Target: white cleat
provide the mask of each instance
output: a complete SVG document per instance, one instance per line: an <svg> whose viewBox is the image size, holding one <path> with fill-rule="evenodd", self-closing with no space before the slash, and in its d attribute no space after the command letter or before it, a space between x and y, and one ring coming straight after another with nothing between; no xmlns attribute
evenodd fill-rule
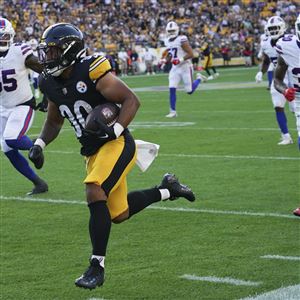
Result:
<svg viewBox="0 0 300 300"><path fill-rule="evenodd" d="M213 80L215 78L211 75L206 79L209 80Z"/></svg>
<svg viewBox="0 0 300 300"><path fill-rule="evenodd" d="M216 73L213 75L214 79L215 79L219 77L219 73Z"/></svg>
<svg viewBox="0 0 300 300"><path fill-rule="evenodd" d="M178 116L177 115L176 111L169 111L171 112L164 117L170 118L174 118Z"/></svg>
<svg viewBox="0 0 300 300"><path fill-rule="evenodd" d="M281 141L277 144L279 145L286 145L293 144L293 141L290 135L288 134L286 135L282 135Z"/></svg>
<svg viewBox="0 0 300 300"><path fill-rule="evenodd" d="M206 82L208 80L206 76L202 75L201 73L197 73L196 78L196 79L200 79L202 82Z"/></svg>

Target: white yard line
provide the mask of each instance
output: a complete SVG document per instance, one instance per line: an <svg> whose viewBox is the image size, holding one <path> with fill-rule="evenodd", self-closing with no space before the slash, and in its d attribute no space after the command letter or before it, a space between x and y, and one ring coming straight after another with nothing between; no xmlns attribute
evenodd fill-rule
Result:
<svg viewBox="0 0 300 300"><path fill-rule="evenodd" d="M182 212L201 213L205 213L218 215L222 214L223 215L237 215L241 216L262 217L274 217L278 218L299 219L291 214L267 213L258 212L236 211L231 211L217 210L207 209L185 208L180 207L174 208L152 205L146 208L149 209L169 211ZM40 198L30 197L8 196L0 195L0 200L14 200L26 202L48 203L59 204L85 205L87 204L83 199L82 201L78 200L54 199Z"/></svg>
<svg viewBox="0 0 300 300"><path fill-rule="evenodd" d="M180 278L196 281L203 281L215 283L223 283L240 286L258 286L262 284L262 282L258 282L246 281L243 280L226 277L222 277L208 276L204 277L193 275L187 274L183 274L185 275L180 276Z"/></svg>
<svg viewBox="0 0 300 300"><path fill-rule="evenodd" d="M193 158L214 159L231 159L258 160L296 160L296 161L300 160L300 157L287 157L277 156L279 157L271 156L252 156L230 155L217 155L195 154L174 154L160 153L159 156L166 157L188 158ZM68 155L73 154L80 155L79 150L77 151L69 151L49 150L45 150L44 152L51 154L64 154Z"/></svg>
<svg viewBox="0 0 300 300"><path fill-rule="evenodd" d="M263 255L265 256L261 256L261 258L268 259L286 260L296 261L300 261L300 257L298 256L288 256L272 255Z"/></svg>
<svg viewBox="0 0 300 300"><path fill-rule="evenodd" d="M300 284L299 284L297 285L296 285L284 287L274 290L258 295L252 296L245 298L239 300L299 300L300 290Z"/></svg>

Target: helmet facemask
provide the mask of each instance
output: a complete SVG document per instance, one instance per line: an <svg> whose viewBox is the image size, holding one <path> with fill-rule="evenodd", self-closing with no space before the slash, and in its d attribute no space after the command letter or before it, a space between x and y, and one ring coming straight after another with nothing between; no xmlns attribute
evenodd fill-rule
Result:
<svg viewBox="0 0 300 300"><path fill-rule="evenodd" d="M286 25L283 19L279 17L271 17L268 21L266 27L266 31L268 36L270 36L272 40L276 40L283 36L286 30Z"/></svg>

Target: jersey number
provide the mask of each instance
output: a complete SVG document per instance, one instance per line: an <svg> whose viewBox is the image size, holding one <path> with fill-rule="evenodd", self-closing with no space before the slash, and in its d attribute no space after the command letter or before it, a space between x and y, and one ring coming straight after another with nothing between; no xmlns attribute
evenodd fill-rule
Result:
<svg viewBox="0 0 300 300"><path fill-rule="evenodd" d="M68 119L74 128L76 133L76 136L79 137L82 135L82 128L85 128L85 120L81 112L81 108L85 110L87 114L92 110L92 107L86 102L82 100L79 100L74 103L74 114L73 114L68 106L64 105L60 105L59 108L60 112L62 116Z"/></svg>
<svg viewBox="0 0 300 300"><path fill-rule="evenodd" d="M179 50L175 47L176 48L172 48L171 47L170 52L172 56L172 58L177 58L177 50Z"/></svg>
<svg viewBox="0 0 300 300"><path fill-rule="evenodd" d="M1 72L2 82L0 80L0 92L2 92L3 88L6 92L10 92L13 91L17 89L17 81L15 78L11 78L11 76L16 74L15 69L10 69L6 70L2 70Z"/></svg>
<svg viewBox="0 0 300 300"><path fill-rule="evenodd" d="M294 84L295 89L296 88L300 88L300 76L299 78L300 72L300 68L293 68L292 70L292 74L296 76L297 78L298 76L298 80L299 84Z"/></svg>

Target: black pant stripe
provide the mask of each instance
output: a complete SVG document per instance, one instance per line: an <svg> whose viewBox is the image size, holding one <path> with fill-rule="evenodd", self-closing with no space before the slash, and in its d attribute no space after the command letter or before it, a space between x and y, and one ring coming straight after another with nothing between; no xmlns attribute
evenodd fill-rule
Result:
<svg viewBox="0 0 300 300"><path fill-rule="evenodd" d="M104 191L108 197L110 192L117 182L122 175L126 168L133 158L135 153L135 150L136 146L132 136L131 135L127 130L124 134L125 143L121 154L110 174L106 180L105 180L101 186Z"/></svg>

